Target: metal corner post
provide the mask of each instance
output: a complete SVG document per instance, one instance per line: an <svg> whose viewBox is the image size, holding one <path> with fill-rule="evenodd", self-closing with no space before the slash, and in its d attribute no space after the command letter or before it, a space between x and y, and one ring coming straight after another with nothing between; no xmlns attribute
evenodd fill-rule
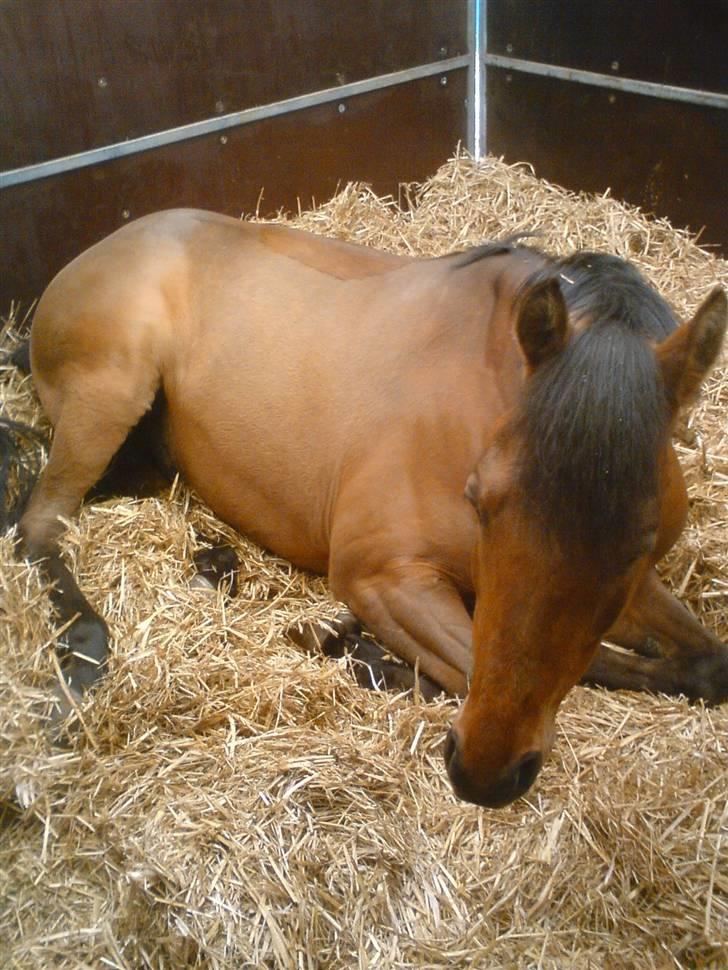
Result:
<svg viewBox="0 0 728 970"><path fill-rule="evenodd" d="M487 47L486 39L487 23L487 0L468 0L468 47L470 59L469 71L467 125L468 123L467 142L468 150L477 158L481 158L487 153L487 130L485 58Z"/></svg>

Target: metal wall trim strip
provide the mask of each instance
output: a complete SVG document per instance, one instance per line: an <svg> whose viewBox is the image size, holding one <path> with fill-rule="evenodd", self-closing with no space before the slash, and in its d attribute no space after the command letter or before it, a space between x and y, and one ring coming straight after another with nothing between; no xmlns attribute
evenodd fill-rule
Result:
<svg viewBox="0 0 728 970"><path fill-rule="evenodd" d="M488 53L483 59L487 66L496 67L544 76L664 99L692 103L708 107L728 108L728 94L669 85L629 78L625 78L577 69Z"/></svg>
<svg viewBox="0 0 728 970"><path fill-rule="evenodd" d="M9 170L0 173L0 188L27 182L115 159L158 147L225 130L280 115L348 98L439 74L469 67L470 55L466 54L330 88L192 123L75 154Z"/></svg>

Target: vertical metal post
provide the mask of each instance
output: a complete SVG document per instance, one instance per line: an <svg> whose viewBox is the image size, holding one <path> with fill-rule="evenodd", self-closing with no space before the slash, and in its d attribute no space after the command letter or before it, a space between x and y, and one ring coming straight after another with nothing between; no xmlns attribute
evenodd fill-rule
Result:
<svg viewBox="0 0 728 970"><path fill-rule="evenodd" d="M468 93L468 106L467 119L468 127L467 148L477 158L481 158L487 153L486 124L486 82L485 65L487 21L486 14L487 0L468 0L468 46L470 57Z"/></svg>

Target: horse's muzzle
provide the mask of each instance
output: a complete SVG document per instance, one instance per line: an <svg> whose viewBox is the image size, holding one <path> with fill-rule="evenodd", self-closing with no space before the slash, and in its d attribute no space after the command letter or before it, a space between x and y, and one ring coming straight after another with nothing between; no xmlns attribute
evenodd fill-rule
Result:
<svg viewBox="0 0 728 970"><path fill-rule="evenodd" d="M445 740L444 757L449 777L455 794L462 799L484 807L497 808L505 806L524 794L530 788L538 774L543 762L542 754L537 751L528 752L502 771L494 783L485 786L470 776L463 766L455 732L450 728Z"/></svg>

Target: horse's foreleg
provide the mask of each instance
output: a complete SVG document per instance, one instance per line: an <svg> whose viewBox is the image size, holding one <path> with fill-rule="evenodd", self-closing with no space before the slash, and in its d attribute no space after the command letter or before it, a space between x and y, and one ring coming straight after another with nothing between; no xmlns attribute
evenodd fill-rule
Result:
<svg viewBox="0 0 728 970"><path fill-rule="evenodd" d="M728 700L728 646L701 625L689 611L662 583L652 569L629 605L605 639L636 651L641 656L632 656L602 647L584 679L588 682L602 684L609 687L683 694L692 699L703 699L710 703L721 703Z"/></svg>
<svg viewBox="0 0 728 970"><path fill-rule="evenodd" d="M426 564L415 563L386 567L371 575L339 578L332 574L332 587L337 597L346 601L358 619L387 649L413 667L417 665L424 674L450 694L463 696L467 690L467 680L471 665L472 622L455 587Z"/></svg>

